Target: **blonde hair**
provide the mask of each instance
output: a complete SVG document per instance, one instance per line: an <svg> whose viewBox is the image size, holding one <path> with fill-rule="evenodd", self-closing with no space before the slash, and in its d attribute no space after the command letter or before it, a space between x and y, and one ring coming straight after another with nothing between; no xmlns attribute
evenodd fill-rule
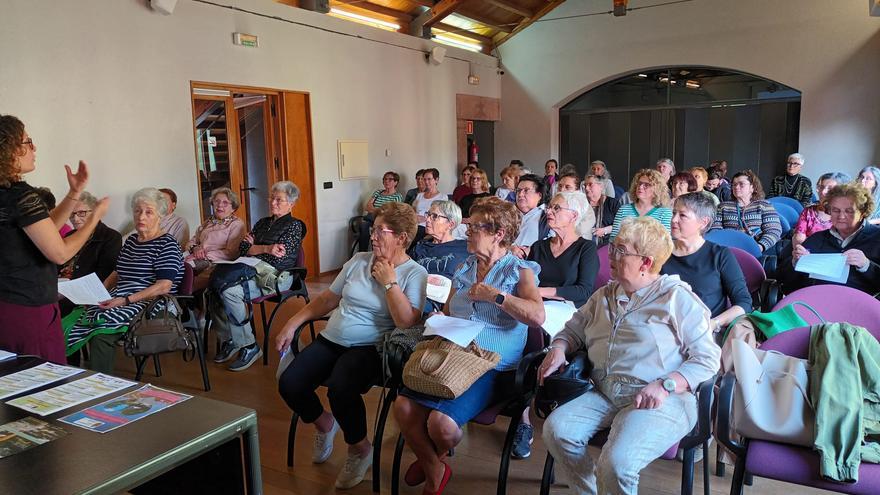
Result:
<svg viewBox="0 0 880 495"><path fill-rule="evenodd" d="M824 211L828 212L830 203L833 199L844 198L853 201L855 209L860 212L863 219L868 219L874 211L875 205L873 197L868 189L858 183L852 183L838 185L830 189L825 195L823 199L823 207Z"/></svg>
<svg viewBox="0 0 880 495"><path fill-rule="evenodd" d="M490 191L491 185L489 182L488 177L484 170L480 169L474 169L471 174L471 181L476 175L482 179L482 184L483 192L485 193Z"/></svg>
<svg viewBox="0 0 880 495"><path fill-rule="evenodd" d="M650 272L654 274L659 273L663 265L669 258L673 249L673 242L669 231L656 218L644 216L627 218L622 222L619 233L615 239L615 244L627 244L633 247L636 253L645 256L651 257L653 261Z"/></svg>
<svg viewBox="0 0 880 495"><path fill-rule="evenodd" d="M669 189L663 177L658 171L650 169L640 169L634 176L631 183L629 191L630 197L635 204L636 201L640 178L646 177L653 186L653 196L651 202L653 206L669 206L670 198Z"/></svg>

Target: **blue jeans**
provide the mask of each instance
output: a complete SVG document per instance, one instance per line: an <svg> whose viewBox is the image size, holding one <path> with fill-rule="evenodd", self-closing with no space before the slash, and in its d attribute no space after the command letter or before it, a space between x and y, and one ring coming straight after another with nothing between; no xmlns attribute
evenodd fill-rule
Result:
<svg viewBox="0 0 880 495"><path fill-rule="evenodd" d="M573 493L593 495L598 494L622 494L637 495L640 471L686 435L696 425L697 409L695 397L692 393L673 394L666 398L659 409L635 409L631 404L632 390L611 400L595 389L559 407L549 415L543 426L544 443L569 482ZM607 443L602 448L598 460L594 462L588 450L588 442L598 431L611 427Z"/></svg>
<svg viewBox="0 0 880 495"><path fill-rule="evenodd" d="M235 347L244 347L254 344L256 340L249 321L244 321L248 316L248 312L242 285L234 285L223 291L220 297L223 307L213 309L212 314L214 321L213 325L221 342L232 340ZM254 280L248 281L250 299L263 295ZM285 290L291 286L289 282L286 287L282 286L281 290Z"/></svg>

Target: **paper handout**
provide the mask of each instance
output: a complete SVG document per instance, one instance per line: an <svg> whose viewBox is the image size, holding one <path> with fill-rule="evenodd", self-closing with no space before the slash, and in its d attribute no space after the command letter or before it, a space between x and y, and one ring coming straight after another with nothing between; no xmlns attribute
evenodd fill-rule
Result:
<svg viewBox="0 0 880 495"><path fill-rule="evenodd" d="M107 375L99 373L43 391L11 400L7 404L41 416L45 416L62 410L135 385L138 383Z"/></svg>
<svg viewBox="0 0 880 495"><path fill-rule="evenodd" d="M425 323L425 330L423 335L428 336L436 335L444 338L460 346L465 347L480 333L485 326L481 323L472 321L438 314L428 318Z"/></svg>
<svg viewBox="0 0 880 495"><path fill-rule="evenodd" d="M577 311L573 303L569 301L544 301L545 315L545 320L542 326L543 330L552 338L563 329L565 325Z"/></svg>
<svg viewBox="0 0 880 495"><path fill-rule="evenodd" d="M138 389L59 419L60 421L93 431L104 433L138 420L191 398L191 396L174 392L156 387L148 384Z"/></svg>
<svg viewBox="0 0 880 495"><path fill-rule="evenodd" d="M257 265L261 260L257 258L253 257L240 257L232 261L220 260L214 260L213 262L216 264L233 264L242 263L253 267Z"/></svg>
<svg viewBox="0 0 880 495"><path fill-rule="evenodd" d="M64 429L32 417L26 417L16 421L0 425L0 458L4 458L43 444L64 436L68 434Z"/></svg>
<svg viewBox="0 0 880 495"><path fill-rule="evenodd" d="M47 362L40 365L0 377L0 399L4 399L11 396L20 394L25 392L83 372L83 369L55 364Z"/></svg>
<svg viewBox="0 0 880 495"><path fill-rule="evenodd" d="M446 303L451 289L451 280L448 278L441 275L429 275L427 279L426 295L428 299L444 304Z"/></svg>
<svg viewBox="0 0 880 495"><path fill-rule="evenodd" d="M76 279L64 281L59 280L58 287L58 291L69 300L73 303L79 305L96 305L111 298L110 294L94 272Z"/></svg>
<svg viewBox="0 0 880 495"><path fill-rule="evenodd" d="M842 284L847 282L849 274L849 266L846 262L846 255L833 253L831 254L811 254L805 255L798 259L795 270L801 272L806 273L812 278Z"/></svg>

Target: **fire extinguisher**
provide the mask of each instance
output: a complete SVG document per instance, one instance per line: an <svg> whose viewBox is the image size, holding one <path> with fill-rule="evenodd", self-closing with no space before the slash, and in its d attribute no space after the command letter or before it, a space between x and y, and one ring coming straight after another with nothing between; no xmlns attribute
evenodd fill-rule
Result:
<svg viewBox="0 0 880 495"><path fill-rule="evenodd" d="M479 150L478 145L474 142L470 142L468 153L469 157L469 162L478 163L479 159Z"/></svg>

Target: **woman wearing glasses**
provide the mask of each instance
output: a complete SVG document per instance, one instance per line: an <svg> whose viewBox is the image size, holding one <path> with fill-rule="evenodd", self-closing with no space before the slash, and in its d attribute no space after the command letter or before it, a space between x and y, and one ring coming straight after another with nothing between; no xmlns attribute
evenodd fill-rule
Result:
<svg viewBox="0 0 880 495"><path fill-rule="evenodd" d="M667 184L660 172L649 169L643 169L635 174L628 193L633 202L629 204L620 206L615 216L610 235L612 242L618 234L621 224L625 219L645 216L657 219L668 231L671 227L672 210L668 207L670 196Z"/></svg>
<svg viewBox="0 0 880 495"><path fill-rule="evenodd" d="M539 382L566 364L566 356L585 349L593 366L591 377L596 386L593 390L555 409L544 423L542 438L576 493L638 493L639 472L690 431L697 422L697 406L693 392L700 383L712 377L720 366L720 349L714 342L709 322L711 312L678 276L661 275L660 270L674 248L668 229L653 218L633 218L625 220L609 250L613 281L594 293L553 340L538 373ZM607 428L611 431L598 459L592 459L587 442L599 431Z"/></svg>
<svg viewBox="0 0 880 495"><path fill-rule="evenodd" d="M460 207L465 223L468 223L469 213L470 209L474 202L480 198L491 196L490 187L491 185L488 180L487 174L482 169L476 169L471 173L470 180L471 193L462 198L460 202Z"/></svg>
<svg viewBox="0 0 880 495"><path fill-rule="evenodd" d="M213 214L203 222L197 229L194 235L186 244L186 249L190 254L184 260L192 265L196 276L193 282L193 291L200 291L208 286L212 270L216 261L226 261L238 258L240 243L245 234L246 227L243 221L234 214L241 205L238 196L229 187L222 187L212 191L210 199Z"/></svg>
<svg viewBox="0 0 880 495"><path fill-rule="evenodd" d="M772 205L764 199L764 193L760 180L752 170L744 170L733 175L731 187L734 200L722 202L719 206L711 229L731 229L741 231L752 237L758 244L762 252L774 246L780 240L782 233L782 228L778 214Z"/></svg>
<svg viewBox="0 0 880 495"><path fill-rule="evenodd" d="M330 313L329 321L314 341L305 347L281 374L278 391L290 408L298 413L302 422L313 424L316 431L312 462L323 463L331 456L335 434L341 429L348 448L348 456L336 482L336 488L347 489L360 483L372 461L372 447L368 438L366 410L362 395L377 381L381 367L381 358L377 349L385 334L396 328L410 328L421 319L425 298L427 275L425 269L407 255L406 251L417 231L418 218L412 207L403 203L394 202L382 205L378 210L371 234L372 253L356 253L343 267L328 289L323 291L287 322L275 340L278 352L288 352L296 329L306 322ZM330 411L325 410L315 390L322 384L327 386Z"/></svg>
<svg viewBox="0 0 880 495"><path fill-rule="evenodd" d="M513 204L496 197L479 199L472 207L467 242L470 257L456 270L448 303L445 310L449 315L482 323L484 327L474 340L480 347L501 354L499 365L482 376L466 391L456 399L448 400L421 394L404 388L394 404L394 413L403 435L418 459L406 471L405 481L412 486L425 482L424 493L442 493L451 475L451 468L444 462L447 452L461 441L463 434L461 427L485 408L503 399L513 383L516 366L522 356L529 326L541 325L544 321L544 309L537 287L537 273L541 270L537 264L517 258L509 250L518 233L521 215Z"/></svg>
<svg viewBox="0 0 880 495"><path fill-rule="evenodd" d="M88 182L88 168L83 161L75 173L66 165L69 191L61 202L50 211L32 186L23 181L23 176L36 168L36 146L19 119L10 115L0 115L0 237L4 249L0 249L0 266L4 267L0 282L0 349L22 354L31 354L56 363L66 363L65 346L57 303L57 265L65 263L81 250L106 212L110 202L106 198L97 202L90 217L77 232L65 238L60 237L59 230L70 216Z"/></svg>
<svg viewBox="0 0 880 495"><path fill-rule="evenodd" d="M122 246L122 238L120 233L99 221L93 231L82 248L69 260L58 267L58 276L62 278L73 279L79 278L94 272L102 282L115 270L119 253ZM85 227L94 213L99 200L89 193L83 190L68 219L74 228L65 236L69 236ZM69 314L76 305L63 298L59 303L62 317Z"/></svg>
<svg viewBox="0 0 880 495"><path fill-rule="evenodd" d="M434 201L426 215L426 238L413 246L410 254L414 260L426 268L429 275L441 275L451 279L458 266L468 257L467 244L465 240L455 238L454 233L461 222L462 212L458 205L449 200Z"/></svg>
<svg viewBox="0 0 880 495"><path fill-rule="evenodd" d="M368 250L370 240L369 235L370 227L372 227L375 214L379 207L386 203L393 202L403 202L403 196L396 190L399 183L400 177L396 172L389 171L384 174L382 181L383 188L375 190L365 202L363 206L364 213L363 220L359 225L358 248L359 252L364 252Z"/></svg>

